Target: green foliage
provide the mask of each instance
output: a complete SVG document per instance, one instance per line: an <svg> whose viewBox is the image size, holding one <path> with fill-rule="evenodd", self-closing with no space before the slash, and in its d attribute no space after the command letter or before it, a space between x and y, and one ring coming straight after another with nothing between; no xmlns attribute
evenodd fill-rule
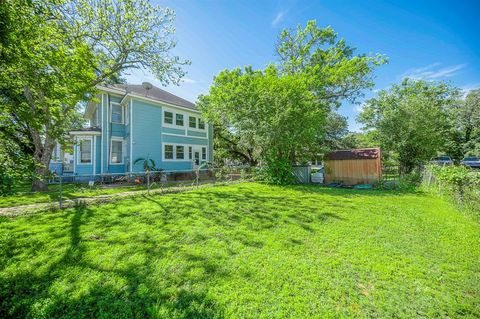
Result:
<svg viewBox="0 0 480 319"><path fill-rule="evenodd" d="M228 186L212 187L176 194L134 198L104 205L81 207L41 214L0 219L0 318L80 318L93 316L105 318L358 318L479 317L480 279L477 274L480 255L480 227L477 221L462 214L442 199L428 194L390 191L361 191L322 188L317 186L276 186L246 183Z"/></svg>
<svg viewBox="0 0 480 319"><path fill-rule="evenodd" d="M458 101L459 90L444 83L435 83L422 80L414 80L406 79L400 84L393 85L389 90L383 90L379 92L377 97L368 100L358 118L360 122L364 124L367 130L374 130L379 143L385 152L395 152L403 172L409 173L419 164L430 159L443 149L448 137L449 123L447 111Z"/></svg>
<svg viewBox="0 0 480 319"><path fill-rule="evenodd" d="M288 181L292 169L287 166L309 160L319 152L335 145L335 140L346 132L346 121L333 111L344 99L355 100L361 89L372 86L371 75L374 67L385 62L382 56L369 57L362 55L354 55L354 50L346 45L344 40L337 40L337 36L331 28L322 29L317 27L315 21L309 21L304 30L299 26L296 31L284 30L281 34L277 43L278 63L269 65L265 70L254 70L250 67L222 71L215 78L207 96L201 96L198 104L205 117L216 126L224 143L215 143L216 147L225 148L225 152L219 151L219 154L236 155L245 162L254 163L261 161L263 164L275 166L264 170L268 174L278 174L269 178L276 183Z"/></svg>
<svg viewBox="0 0 480 319"><path fill-rule="evenodd" d="M20 150L33 158L36 178L33 187L37 190L46 190L45 178L55 142L66 143L65 137L74 124L83 124L79 111L81 103L93 100L96 85L103 82L120 81L122 72L132 68L148 68L163 84L178 83L184 73L181 68L184 63L170 53L176 42L172 39L174 14L172 10L153 5L146 1L121 0L37 1L6 0L0 8L1 31L0 44L0 137L5 137L17 144Z"/></svg>
<svg viewBox="0 0 480 319"><path fill-rule="evenodd" d="M159 168L157 168L154 160L150 158L139 158L134 161L134 165L141 162L144 172L148 173L150 172L162 170Z"/></svg>
<svg viewBox="0 0 480 319"><path fill-rule="evenodd" d="M448 111L450 126L450 131L447 133L449 138L445 146L446 153L459 162L464 156L471 155L480 156L480 89L469 91L464 100L459 101L450 109Z"/></svg>
<svg viewBox="0 0 480 319"><path fill-rule="evenodd" d="M438 188L442 194L447 194L453 196L456 200L461 208L465 207L465 203L471 208L480 212L480 193L478 190L478 186L480 186L480 173L462 165L458 166L445 166L429 165L427 168L427 172L433 175L437 184ZM432 185L428 185L430 181L427 182L427 187Z"/></svg>

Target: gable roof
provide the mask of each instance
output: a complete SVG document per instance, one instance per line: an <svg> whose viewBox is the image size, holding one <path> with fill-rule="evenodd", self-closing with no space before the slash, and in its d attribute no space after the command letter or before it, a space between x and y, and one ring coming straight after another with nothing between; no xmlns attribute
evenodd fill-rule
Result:
<svg viewBox="0 0 480 319"><path fill-rule="evenodd" d="M341 160L364 159L377 159L380 155L380 148L364 148L360 149L340 150L334 151L326 155L325 160Z"/></svg>
<svg viewBox="0 0 480 319"><path fill-rule="evenodd" d="M130 94L155 100L160 102L164 102L170 104L197 111L198 110L195 104L182 98L170 93L155 86L154 86L148 91L140 84L114 84L110 85L103 85L99 86L100 91L102 88L108 88L120 91L124 94Z"/></svg>

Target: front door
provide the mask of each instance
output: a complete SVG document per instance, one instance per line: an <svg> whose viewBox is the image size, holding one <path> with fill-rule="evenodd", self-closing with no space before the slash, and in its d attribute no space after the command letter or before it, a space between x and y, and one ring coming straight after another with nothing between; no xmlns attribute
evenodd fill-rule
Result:
<svg viewBox="0 0 480 319"><path fill-rule="evenodd" d="M198 166L200 163L200 152L195 150L194 153L194 167L198 167Z"/></svg>

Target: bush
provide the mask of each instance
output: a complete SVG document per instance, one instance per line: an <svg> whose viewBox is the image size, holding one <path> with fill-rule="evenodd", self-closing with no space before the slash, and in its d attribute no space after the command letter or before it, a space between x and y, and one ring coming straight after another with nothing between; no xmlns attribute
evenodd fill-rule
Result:
<svg viewBox="0 0 480 319"><path fill-rule="evenodd" d="M476 186L480 185L480 173L474 171L464 166L438 166L432 165L427 168L430 174L427 186L431 186L432 181L436 185L438 190L442 193L451 195L462 209L465 204L479 211L480 195L476 187Z"/></svg>
<svg viewBox="0 0 480 319"><path fill-rule="evenodd" d="M260 172L259 176L261 181L272 184L283 185L288 184L292 184L294 180L293 175L292 169L292 165L289 160L275 158L265 160L266 165Z"/></svg>
<svg viewBox="0 0 480 319"><path fill-rule="evenodd" d="M9 195L13 193L14 191L14 178L10 172L1 165L0 166L0 196Z"/></svg>

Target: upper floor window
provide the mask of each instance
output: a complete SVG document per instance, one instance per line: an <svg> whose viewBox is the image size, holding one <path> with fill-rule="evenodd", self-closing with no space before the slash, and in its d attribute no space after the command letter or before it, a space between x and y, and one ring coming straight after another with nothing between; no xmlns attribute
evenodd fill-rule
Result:
<svg viewBox="0 0 480 319"><path fill-rule="evenodd" d="M111 157L110 162L113 164L119 164L123 163L123 144L122 140L112 140L111 143Z"/></svg>
<svg viewBox="0 0 480 319"><path fill-rule="evenodd" d="M92 139L88 138L88 139L85 138L80 140L79 147L79 163L84 164L88 164L92 162Z"/></svg>
<svg viewBox="0 0 480 319"><path fill-rule="evenodd" d="M173 113L171 112L165 111L164 114L164 123L167 124L173 124Z"/></svg>
<svg viewBox="0 0 480 319"><path fill-rule="evenodd" d="M189 127L192 128L196 128L196 117L189 116Z"/></svg>
<svg viewBox="0 0 480 319"><path fill-rule="evenodd" d="M205 130L205 123L203 119L199 118L198 121L198 128L203 130L204 128Z"/></svg>
<svg viewBox="0 0 480 319"><path fill-rule="evenodd" d="M123 122L123 109L120 103L111 103L111 122L114 123L118 123L122 124Z"/></svg>
<svg viewBox="0 0 480 319"><path fill-rule="evenodd" d="M184 124L184 118L183 114L176 114L176 125L179 126L183 126Z"/></svg>

